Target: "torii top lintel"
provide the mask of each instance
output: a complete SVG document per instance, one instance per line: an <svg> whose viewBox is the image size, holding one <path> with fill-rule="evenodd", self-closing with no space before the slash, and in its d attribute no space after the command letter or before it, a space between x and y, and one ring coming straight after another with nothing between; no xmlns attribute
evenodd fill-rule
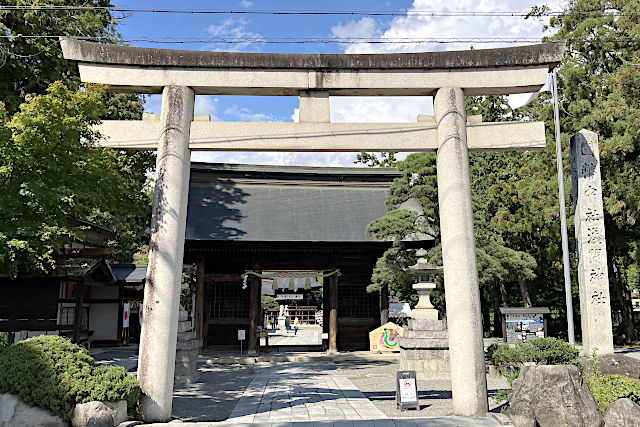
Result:
<svg viewBox="0 0 640 427"><path fill-rule="evenodd" d="M191 86L197 94L228 95L282 95L297 96L302 91L316 90L328 91L329 95L367 96L376 95L388 96L431 95L440 87L461 87L469 95L507 94L537 91L547 80L547 72L561 61L565 47L565 42L545 43L520 47L458 51L390 54L292 54L208 52L132 47L85 42L72 39L62 39L61 43L65 59L78 61L81 79L85 82L111 85L115 91L146 93L160 93L165 85Z"/></svg>

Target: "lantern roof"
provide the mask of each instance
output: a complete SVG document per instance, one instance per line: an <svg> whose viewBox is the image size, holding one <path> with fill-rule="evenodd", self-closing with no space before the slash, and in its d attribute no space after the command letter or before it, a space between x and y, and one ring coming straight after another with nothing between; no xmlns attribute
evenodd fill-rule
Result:
<svg viewBox="0 0 640 427"><path fill-rule="evenodd" d="M429 263L426 258L423 258L427 255L427 251L422 248L416 251L416 256L420 257L414 265L408 267L409 270L414 273L442 273L442 266L439 266Z"/></svg>

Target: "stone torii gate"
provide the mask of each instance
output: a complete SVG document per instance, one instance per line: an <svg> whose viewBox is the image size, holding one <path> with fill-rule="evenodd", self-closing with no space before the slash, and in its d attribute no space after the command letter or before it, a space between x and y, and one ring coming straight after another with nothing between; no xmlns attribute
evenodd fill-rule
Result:
<svg viewBox="0 0 640 427"><path fill-rule="evenodd" d="M469 169L468 151L543 149L546 141L543 122L481 123L466 118L463 96L506 94L538 91L546 82L548 71L561 61L565 44L553 43L498 49L402 54L281 54L184 51L106 45L67 39L61 41L65 59L77 61L82 82L109 84L114 91L149 94L163 93L161 120L104 122L98 128L106 137L103 146L125 149L158 149L149 259L144 299L145 320L141 337L138 377L142 388L141 413L145 421L165 421L171 416L177 326L191 150L294 151L437 151L437 175L449 339L454 414L464 416L484 416L488 409ZM193 121L194 95L279 95L300 97L300 123L232 123ZM409 124L372 124L330 123L329 96L416 96L434 96L434 117Z"/></svg>

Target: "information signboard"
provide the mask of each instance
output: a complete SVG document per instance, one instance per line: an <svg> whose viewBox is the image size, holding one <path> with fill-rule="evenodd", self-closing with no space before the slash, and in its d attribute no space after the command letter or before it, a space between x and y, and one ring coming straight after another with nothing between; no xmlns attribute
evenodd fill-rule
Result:
<svg viewBox="0 0 640 427"><path fill-rule="evenodd" d="M277 300L302 300L303 298L303 294L285 293L287 294L279 294L275 296L276 301Z"/></svg>
<svg viewBox="0 0 640 427"><path fill-rule="evenodd" d="M521 342L526 342L534 338L544 337L544 318L543 314L532 313L532 314L505 314L506 332L506 342L510 343Z"/></svg>
<svg viewBox="0 0 640 427"><path fill-rule="evenodd" d="M416 378L416 371L397 371L396 394L397 409L404 410L410 408L418 410L420 409L418 397Z"/></svg>
<svg viewBox="0 0 640 427"><path fill-rule="evenodd" d="M243 354L243 349L242 351L243 344L242 346L244 339L245 341L245 330L238 330L237 333L238 339L240 342L240 354Z"/></svg>

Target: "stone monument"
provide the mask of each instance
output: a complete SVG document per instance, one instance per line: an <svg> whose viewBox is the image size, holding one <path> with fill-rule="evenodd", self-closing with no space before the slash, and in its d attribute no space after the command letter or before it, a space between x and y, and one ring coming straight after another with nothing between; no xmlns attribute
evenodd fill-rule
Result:
<svg viewBox="0 0 640 427"><path fill-rule="evenodd" d="M578 273L583 347L585 355L590 356L594 350L599 355L614 354L606 247L599 154L598 137L596 133L583 129L571 138L570 145L573 201L575 210L575 234L577 243Z"/></svg>
<svg viewBox="0 0 640 427"><path fill-rule="evenodd" d="M430 293L436 286L433 280L437 274L441 274L442 268L431 264L423 257L427 254L424 249L420 249L415 253L419 258L416 264L408 268L416 275L417 283L413 285L413 289L417 291L419 298L418 304L412 311L411 319L408 320L408 327L404 329L404 335L398 338L401 356L400 369L405 370L414 370L419 373L434 374L450 373L448 332L443 320L439 320L438 312L430 302Z"/></svg>
<svg viewBox="0 0 640 427"><path fill-rule="evenodd" d="M278 329L283 332L287 333L287 323L289 315L288 314L288 309L285 305L280 305L280 309L278 319Z"/></svg>

